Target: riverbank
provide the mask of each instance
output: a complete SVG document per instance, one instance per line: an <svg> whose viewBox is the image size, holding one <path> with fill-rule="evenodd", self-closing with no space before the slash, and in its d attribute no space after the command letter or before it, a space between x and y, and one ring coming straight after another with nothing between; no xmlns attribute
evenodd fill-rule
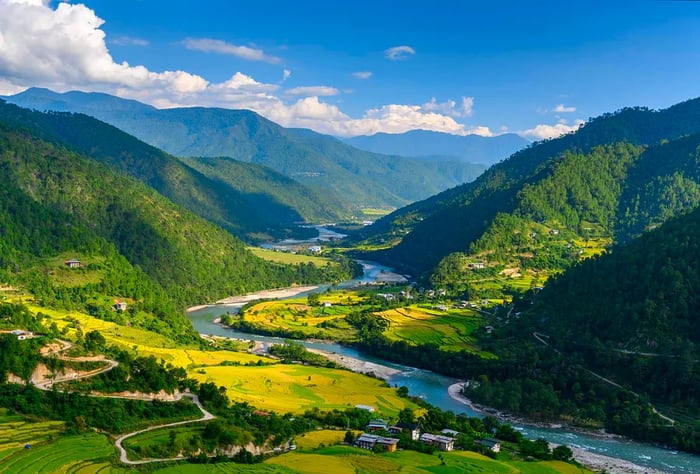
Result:
<svg viewBox="0 0 700 474"><path fill-rule="evenodd" d="M666 472L644 466L641 466L625 460L594 453L586 449L569 446L573 453L575 460L591 470L598 472L605 472L609 474L663 474ZM454 400L468 407L472 410L483 414L493 416L509 423L528 424L532 424L539 427L548 427L548 425L528 423L527 420L510 415L491 408L487 408L474 403L469 399L461 394L463 382L451 384L448 388L448 394ZM615 435L603 434L598 436L609 438L619 438ZM587 434L596 436L595 433L586 432Z"/></svg>
<svg viewBox="0 0 700 474"><path fill-rule="evenodd" d="M253 301L264 299L277 299L290 298L300 294L318 289L320 285L308 285L306 286L296 286L284 288L268 290L262 290L257 292L244 295L227 297L217 301L213 304L208 304L198 305L187 308L186 312L188 313L200 310L215 305L224 307L229 306L236 306Z"/></svg>
<svg viewBox="0 0 700 474"><path fill-rule="evenodd" d="M348 356L313 348L307 348L308 351L321 355L337 364L354 372L373 375L384 380L388 379L391 375L396 375L402 372L401 370L376 363L362 360Z"/></svg>

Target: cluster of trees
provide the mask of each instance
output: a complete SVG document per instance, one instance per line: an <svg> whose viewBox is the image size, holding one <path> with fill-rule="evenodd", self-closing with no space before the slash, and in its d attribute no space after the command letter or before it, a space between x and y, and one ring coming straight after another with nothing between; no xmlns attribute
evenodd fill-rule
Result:
<svg viewBox="0 0 700 474"><path fill-rule="evenodd" d="M286 340L284 344L275 344L269 347L268 352L273 355L282 359L283 363L300 363L331 368L335 368L336 364L322 356L322 355L310 352L300 343L290 340Z"/></svg>

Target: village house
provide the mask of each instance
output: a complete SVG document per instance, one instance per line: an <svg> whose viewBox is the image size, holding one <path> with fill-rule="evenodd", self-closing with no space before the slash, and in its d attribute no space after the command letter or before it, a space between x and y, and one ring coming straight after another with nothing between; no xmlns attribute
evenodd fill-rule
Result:
<svg viewBox="0 0 700 474"><path fill-rule="evenodd" d="M16 336L18 340L25 340L32 337L33 333L29 331L19 330L13 330L11 333Z"/></svg>
<svg viewBox="0 0 700 474"><path fill-rule="evenodd" d="M425 433L420 436L420 441L424 444L435 447L439 450L444 451L452 451L454 448L454 438L442 435L436 435L428 433Z"/></svg>
<svg viewBox="0 0 700 474"><path fill-rule="evenodd" d="M478 444L486 448L495 453L500 452L501 445L499 440L492 438L485 438L480 440L476 440L476 444Z"/></svg>
<svg viewBox="0 0 700 474"><path fill-rule="evenodd" d="M355 440L355 445L363 449L373 450L375 446L380 446L384 450L388 452L396 451L399 440L395 438L389 438L371 434L363 433Z"/></svg>
<svg viewBox="0 0 700 474"><path fill-rule="evenodd" d="M414 441L418 441L420 436L420 425L417 424L400 422L396 424L389 427L389 432L393 434L399 434L405 432L411 433L411 439Z"/></svg>
<svg viewBox="0 0 700 474"><path fill-rule="evenodd" d="M387 431L388 429L388 425L386 421L381 419L372 419L374 420L370 420L369 424L367 425L366 430L371 432L382 431Z"/></svg>
<svg viewBox="0 0 700 474"><path fill-rule="evenodd" d="M560 231L557 229L551 229L549 232L550 235L558 235Z"/></svg>
<svg viewBox="0 0 700 474"><path fill-rule="evenodd" d="M468 264L468 268L473 270L476 269L484 269L486 265L485 264L484 262L471 262Z"/></svg>
<svg viewBox="0 0 700 474"><path fill-rule="evenodd" d="M81 263L79 260L75 259L71 259L64 262L65 265L70 268L77 268L81 267Z"/></svg>
<svg viewBox="0 0 700 474"><path fill-rule="evenodd" d="M441 434L447 436L454 438L456 438L459 434L459 432L454 430L448 429L443 429L442 431L441 429Z"/></svg>
<svg viewBox="0 0 700 474"><path fill-rule="evenodd" d="M368 411L369 412L374 412L375 410L375 408L371 406L367 405L359 404L357 404L353 407L355 408Z"/></svg>
<svg viewBox="0 0 700 474"><path fill-rule="evenodd" d="M117 301L114 306L115 310L120 311L126 311L127 307L127 303L122 301Z"/></svg>
<svg viewBox="0 0 700 474"><path fill-rule="evenodd" d="M321 253L322 249L322 247L317 245L313 246L310 246L308 250L313 253Z"/></svg>

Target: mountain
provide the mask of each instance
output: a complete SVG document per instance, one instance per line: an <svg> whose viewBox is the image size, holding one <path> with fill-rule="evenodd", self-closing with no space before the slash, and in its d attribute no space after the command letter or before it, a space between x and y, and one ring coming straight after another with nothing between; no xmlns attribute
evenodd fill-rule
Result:
<svg viewBox="0 0 700 474"><path fill-rule="evenodd" d="M377 133L369 136L359 136L345 139L345 142L363 150L379 153L412 157L417 157L432 160L441 160L447 157L457 158L466 162L482 164L488 166L496 163L508 157L517 151L529 145L529 141L515 134L510 133L491 137L486 137L475 135L462 136L425 130L416 130L398 134Z"/></svg>
<svg viewBox="0 0 700 474"><path fill-rule="evenodd" d="M77 307L104 318L118 317L109 308L115 303L109 296L129 299L136 309L129 322L192 341L198 340L182 313L182 307L263 288L349 277L350 271L341 265L319 269L311 265L293 267L265 262L248 251L244 243L221 228L170 201L143 183L88 156L42 139L23 128L0 122L0 281L27 288L42 302L69 308ZM64 261L76 257L83 261L83 267L72 272L65 268ZM22 114L26 113L14 106L8 106Z"/></svg>
<svg viewBox="0 0 700 474"><path fill-rule="evenodd" d="M576 239L602 238L626 240L682 210L698 204L697 134L700 130L700 99L694 99L657 112L642 108L629 108L593 119L576 132L553 140L537 143L489 169L475 181L452 189L394 212L361 231L357 237L378 245L397 243L394 247L371 256L412 271L424 272L434 269L441 259L456 251L486 259L490 253L504 254L515 263L526 266L543 246L543 237L556 234L564 249ZM465 257L452 262L453 272L461 265L468 264ZM561 270L563 261L551 265ZM517 250L527 242L528 249ZM571 259L566 255L558 255L566 261Z"/></svg>
<svg viewBox="0 0 700 474"><path fill-rule="evenodd" d="M286 129L250 111L195 107L189 108L158 109L137 102L97 93L69 92L60 94L44 89L30 89L5 99L10 102L39 110L52 110L85 113L111 124L150 144L176 156L199 157L226 157L267 166L322 193L330 193L356 209L364 207L398 207L475 178L484 168L454 159L436 164L413 158L380 155L359 150L336 139L307 130Z"/></svg>
<svg viewBox="0 0 700 474"><path fill-rule="evenodd" d="M330 199L266 167L248 163L238 163L228 168L226 176L207 176L207 170L199 171L162 151L144 143L116 128L86 115L67 113L42 113L0 102L0 121L24 128L47 140L89 155L146 183L170 199L239 236L265 238L287 236L296 229L298 222L308 220L330 220L349 215L350 210L337 200Z"/></svg>

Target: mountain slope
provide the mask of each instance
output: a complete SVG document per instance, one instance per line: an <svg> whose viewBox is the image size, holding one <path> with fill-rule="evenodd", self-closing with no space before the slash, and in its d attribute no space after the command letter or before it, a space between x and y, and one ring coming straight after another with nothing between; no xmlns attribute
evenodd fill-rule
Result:
<svg viewBox="0 0 700 474"><path fill-rule="evenodd" d="M414 157L436 160L451 157L457 158L466 162L477 163L489 166L506 158L529 144L527 140L515 134L505 134L493 137L484 137L476 135L461 136L424 130L415 130L400 134L379 133L369 136L359 136L346 139L344 141L360 149L377 153Z"/></svg>
<svg viewBox="0 0 700 474"><path fill-rule="evenodd" d="M262 164L325 193L333 193L355 207L397 207L474 178L482 170L456 160L444 162L437 166L414 158L392 157L358 150L336 139L306 130L285 129L249 111L194 107L161 110L132 101L127 101L103 94L90 94L79 92L59 94L43 89L31 89L6 99L11 102L40 110L54 110L86 113L113 125L153 145L177 156L230 157L240 161Z"/></svg>
<svg viewBox="0 0 700 474"><path fill-rule="evenodd" d="M0 240L3 251L2 261L6 277L10 278L35 257L52 257L70 250L89 255L105 243L111 246L132 265L139 268L167 292L168 298L176 303L177 308L255 289L332 279L331 268L319 270L314 267L289 267L266 262L252 255L239 239L168 200L139 181L112 170L100 163L37 138L25 132L0 123L0 186L5 194ZM138 299L141 290L134 282L129 288L130 295ZM339 265L337 278L347 275Z"/></svg>
<svg viewBox="0 0 700 474"><path fill-rule="evenodd" d="M700 131L700 100L694 99L661 111L651 111L639 108L627 109L592 120L577 132L554 140L539 143L515 154L507 160L494 166L474 182L463 185L397 211L363 230L360 236L374 243L388 242L400 240L399 244L375 257L414 271L424 272L431 269L444 257L453 252L466 252L492 225L499 214L510 215L520 208L519 215L533 222L542 220L545 210L527 209L528 189L550 176L557 176L556 169L561 165L588 174L589 183L596 179L594 169L587 169L586 162L597 145L613 145L609 159L614 159L614 144L619 143L635 146L658 143ZM680 156L673 151L675 146L682 146L675 142L654 148L643 162L654 168L653 154L657 153L669 160L668 167L682 173L681 168L688 174L693 167L686 162L695 158L687 154ZM634 186L642 186L643 178L635 171L629 171L634 157L616 179L622 192L628 187L624 182L628 171L634 176ZM555 189L570 189L571 182L562 175ZM604 206L616 206L630 200L625 194ZM615 238L628 238L629 232L620 230L615 232ZM563 196L566 206L577 208L578 204ZM539 194L542 202L547 202L546 190L542 187ZM686 183L694 181L693 172L684 178ZM549 219L562 220L562 215L550 214ZM620 210L611 211L616 218L612 223L614 228ZM686 203L679 207L692 206L696 202L691 199ZM597 200L597 196L586 196L586 201ZM550 225L560 226L566 222L551 222ZM580 236L583 229L570 229ZM683 190L686 194L693 196L692 190ZM611 228L604 230L612 237ZM690 148L694 138L688 138ZM585 196L586 191L582 190L580 196ZM626 225L623 219L619 225Z"/></svg>
<svg viewBox="0 0 700 474"><path fill-rule="evenodd" d="M41 113L0 102L0 121L27 129L45 139L89 155L144 182L175 202L240 236L253 233L277 236L287 235L297 222L309 219L333 219L339 216L337 210L343 211L343 207L316 194L291 180L262 166L242 163L233 168L226 178L212 177L185 165L179 160L113 127L86 115L65 113ZM261 192L267 185L277 190L274 196ZM300 214L296 207L303 207L304 215Z"/></svg>

